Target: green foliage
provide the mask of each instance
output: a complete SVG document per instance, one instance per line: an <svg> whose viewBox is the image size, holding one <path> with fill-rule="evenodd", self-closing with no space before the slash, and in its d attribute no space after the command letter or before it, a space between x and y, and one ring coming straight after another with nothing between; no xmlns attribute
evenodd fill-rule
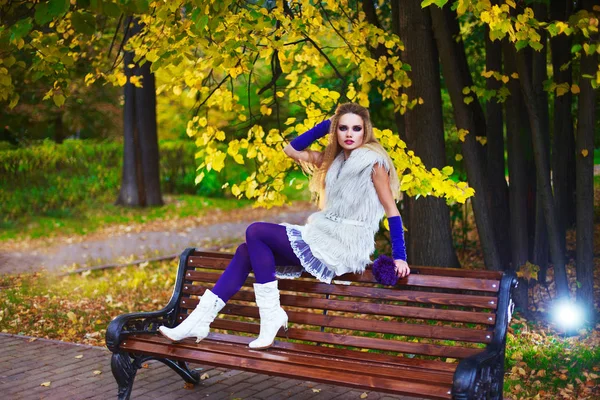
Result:
<svg viewBox="0 0 600 400"><path fill-rule="evenodd" d="M11 150L0 150L0 175L4 178L0 182L0 214L4 223L25 215L69 215L69 210L77 208L83 203L92 201L111 202L116 200L119 190L123 152L122 142L89 142L78 140L67 140L60 146L48 140L39 145ZM228 173L220 176L215 173L209 174L206 182L198 186L194 184L196 172L196 164L194 159L195 147L191 142L160 142L160 174L163 193L184 193L218 197L225 196L221 188L228 180L242 179L249 174L243 166L234 166L228 169Z"/></svg>

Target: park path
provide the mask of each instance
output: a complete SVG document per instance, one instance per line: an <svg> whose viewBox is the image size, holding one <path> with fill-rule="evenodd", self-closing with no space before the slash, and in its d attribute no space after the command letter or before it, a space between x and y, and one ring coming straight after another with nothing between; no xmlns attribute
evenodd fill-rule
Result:
<svg viewBox="0 0 600 400"><path fill-rule="evenodd" d="M27 400L31 399L60 400L81 400L85 399L104 400L117 398L117 386L110 369L111 352L106 348L0 333L0 346L2 353L0 364L0 397L5 400ZM204 399L277 400L334 400L420 400L415 398L316 383L194 364L189 365L206 377L194 387L184 388L184 381L166 365L156 361L149 361L136 374L131 399L190 400Z"/></svg>
<svg viewBox="0 0 600 400"><path fill-rule="evenodd" d="M205 249L214 248L216 243L222 242L230 245L238 242L243 243L246 227L254 221L250 220L235 222L229 222L189 227L182 230L156 231L118 234L96 240L86 240L76 243L57 243L45 248L16 251L0 251L0 275L39 271L43 269L53 272L59 272L68 267L76 266L81 267L95 265L109 264L181 253L186 247L195 247L199 249ZM276 223L283 222L298 224L304 224L307 217L316 210L304 210L299 211L284 207L259 220Z"/></svg>

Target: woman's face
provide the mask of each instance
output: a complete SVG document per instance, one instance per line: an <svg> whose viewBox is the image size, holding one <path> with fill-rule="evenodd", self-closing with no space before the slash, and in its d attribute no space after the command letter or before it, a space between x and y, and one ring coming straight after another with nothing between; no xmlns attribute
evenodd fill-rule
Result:
<svg viewBox="0 0 600 400"><path fill-rule="evenodd" d="M343 115L339 118L337 130L337 136L338 142L346 154L347 157L351 151L359 147L363 144L364 134L364 126L363 119L358 115L352 113L348 113Z"/></svg>

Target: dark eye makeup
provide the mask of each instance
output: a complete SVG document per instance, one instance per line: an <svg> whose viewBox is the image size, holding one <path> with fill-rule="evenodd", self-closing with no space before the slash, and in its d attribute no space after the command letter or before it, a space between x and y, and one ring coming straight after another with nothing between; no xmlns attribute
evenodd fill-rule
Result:
<svg viewBox="0 0 600 400"><path fill-rule="evenodd" d="M352 128L352 130L356 132L360 132L362 130L362 126L358 125L354 125ZM348 126L344 125L340 125L339 128L340 131L346 131L348 128Z"/></svg>

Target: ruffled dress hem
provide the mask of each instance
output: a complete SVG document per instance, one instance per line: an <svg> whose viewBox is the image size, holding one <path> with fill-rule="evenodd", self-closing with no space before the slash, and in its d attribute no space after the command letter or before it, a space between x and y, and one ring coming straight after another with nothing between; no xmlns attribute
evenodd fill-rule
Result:
<svg viewBox="0 0 600 400"><path fill-rule="evenodd" d="M301 266L276 266L276 277L280 279L294 279L300 277L304 270L322 282L330 284L336 275L333 271L328 268L322 261L313 255L308 244L303 240L302 235L303 226L284 223L279 224L285 226L287 235L291 246L295 254L301 262Z"/></svg>

